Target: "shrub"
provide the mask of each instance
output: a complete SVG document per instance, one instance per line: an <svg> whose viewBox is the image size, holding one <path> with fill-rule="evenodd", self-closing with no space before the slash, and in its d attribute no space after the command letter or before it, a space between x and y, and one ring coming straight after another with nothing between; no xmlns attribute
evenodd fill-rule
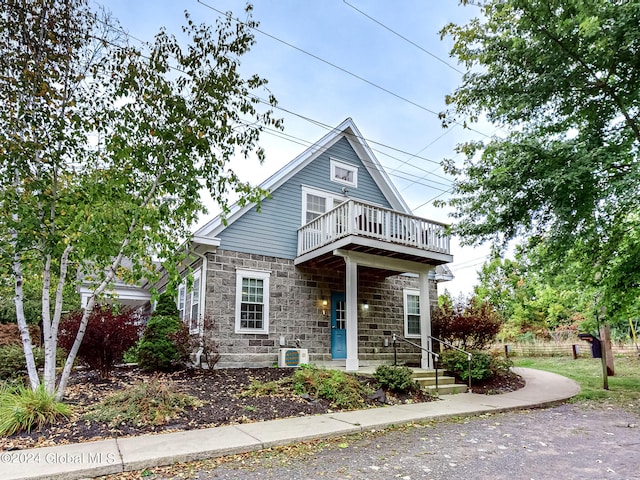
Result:
<svg viewBox="0 0 640 480"><path fill-rule="evenodd" d="M97 306L90 315L81 346L78 351L78 358L88 365L93 370L98 371L101 377L105 378L109 376L111 370L116 363L122 361L123 354L138 341L140 330L140 318L137 312L128 308L121 308L117 310L110 306ZM61 322L59 330L58 342L61 347L68 351L72 348L80 323L83 313L82 311L76 311L66 316Z"/></svg>
<svg viewBox="0 0 640 480"><path fill-rule="evenodd" d="M215 320L210 315L205 315L202 321L202 335L190 335L188 341L188 346L189 352L194 352L201 349L201 362L198 366L203 367L206 362L206 364L208 369L213 369L214 367L220 359L219 346L215 339L216 329Z"/></svg>
<svg viewBox="0 0 640 480"><path fill-rule="evenodd" d="M35 391L23 385L9 386L5 386L0 389L0 435L9 436L22 431L30 432L34 427L40 429L47 424L56 422L62 417L67 418L72 414L69 406L63 403L55 401L55 395L47 393L42 384Z"/></svg>
<svg viewBox="0 0 640 480"><path fill-rule="evenodd" d="M370 393L369 389L359 382L357 378L342 371L334 370L319 369L314 367L303 365L294 374L292 378L292 388L294 392L301 395L306 394L314 398L322 398L331 401L334 406L338 408L351 409L362 408L365 404L365 397Z"/></svg>
<svg viewBox="0 0 640 480"><path fill-rule="evenodd" d="M175 340L179 337L188 337L188 330L185 334L187 328L177 317L163 316L152 316L148 322L143 335L137 347L137 353L138 365L145 371L169 371L174 369L183 364L185 360L185 349L177 347Z"/></svg>
<svg viewBox="0 0 640 480"><path fill-rule="evenodd" d="M26 375L27 371L25 357L22 344L13 344L11 345L0 346L0 380L5 379L16 379ZM38 369L44 367L44 348L38 347L33 347L34 360ZM58 349L57 358L56 362L58 366L63 366L65 353L62 349Z"/></svg>
<svg viewBox="0 0 640 480"><path fill-rule="evenodd" d="M472 351L471 370L471 381L476 383L491 378L500 373L507 372L512 365L510 360L498 354L494 355L480 351ZM466 353L455 350L447 350L441 354L440 359L442 366L464 382L468 381L469 377L469 363Z"/></svg>
<svg viewBox="0 0 640 480"><path fill-rule="evenodd" d="M453 302L443 302L433 311L432 322L433 335L465 350L483 350L493 343L502 325L500 316L492 305L486 302L482 302L474 297L466 300L460 299Z"/></svg>
<svg viewBox="0 0 640 480"><path fill-rule="evenodd" d="M179 318L178 310L172 297L167 293L160 295L156 309L147 323L144 333L137 347L138 364L145 371L169 371L183 365L188 358L190 337L187 327Z"/></svg>
<svg viewBox="0 0 640 480"><path fill-rule="evenodd" d="M375 370L374 377L380 385L384 389L399 393L406 393L417 389L418 385L412 377L412 370L405 366L395 366L381 365Z"/></svg>
<svg viewBox="0 0 640 480"><path fill-rule="evenodd" d="M460 379L466 382L469 378L469 364L467 354L456 350L447 350L441 354L440 361L443 367ZM476 351L472 353L471 369L471 377L472 383L484 380L491 376L491 371L489 367L491 360L490 355L483 352Z"/></svg>
<svg viewBox="0 0 640 480"><path fill-rule="evenodd" d="M137 426L150 425L163 425L189 407L199 406L199 401L193 397L178 392L170 385L156 378L146 382L140 382L106 398L86 414L87 418L103 422L108 422L111 427L127 423Z"/></svg>

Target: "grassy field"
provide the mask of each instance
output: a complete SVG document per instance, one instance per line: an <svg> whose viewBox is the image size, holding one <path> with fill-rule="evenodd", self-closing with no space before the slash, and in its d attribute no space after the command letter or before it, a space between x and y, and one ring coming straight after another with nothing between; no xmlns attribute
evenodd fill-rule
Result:
<svg viewBox="0 0 640 480"><path fill-rule="evenodd" d="M615 356L614 361L615 376L608 377L609 390L603 390L602 368L600 359L586 358L573 359L569 357L531 358L513 358L514 366L531 368L548 371L560 374L577 381L581 387L581 393L573 400L580 401L592 401L607 404L613 404L634 412L640 415L640 359L634 355L627 355L623 356Z"/></svg>

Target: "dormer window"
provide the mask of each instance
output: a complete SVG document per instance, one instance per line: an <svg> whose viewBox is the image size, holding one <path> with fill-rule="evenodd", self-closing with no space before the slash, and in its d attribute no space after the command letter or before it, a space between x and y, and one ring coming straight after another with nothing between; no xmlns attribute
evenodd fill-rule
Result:
<svg viewBox="0 0 640 480"><path fill-rule="evenodd" d="M357 187L357 177L358 171L357 167L339 161L334 159L330 159L331 175L331 181L354 187Z"/></svg>

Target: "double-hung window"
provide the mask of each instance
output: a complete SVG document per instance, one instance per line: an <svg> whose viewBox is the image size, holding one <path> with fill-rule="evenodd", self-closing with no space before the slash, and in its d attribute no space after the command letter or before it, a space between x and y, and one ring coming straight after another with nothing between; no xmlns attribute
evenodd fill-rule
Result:
<svg viewBox="0 0 640 480"><path fill-rule="evenodd" d="M236 333L268 333L269 329L269 284L270 272L237 269L236 274Z"/></svg>
<svg viewBox="0 0 640 480"><path fill-rule="evenodd" d="M186 283L181 283L178 288L178 295L177 306L180 320L185 320L186 294Z"/></svg>
<svg viewBox="0 0 640 480"><path fill-rule="evenodd" d="M199 327L200 298L201 282L201 278L200 271L196 271L193 276L193 282L191 291L191 295L189 325L189 329L191 333L197 332Z"/></svg>
<svg viewBox="0 0 640 480"><path fill-rule="evenodd" d="M420 337L421 333L420 324L420 295L418 290L404 289L404 323L405 337L411 338L411 337L415 338Z"/></svg>

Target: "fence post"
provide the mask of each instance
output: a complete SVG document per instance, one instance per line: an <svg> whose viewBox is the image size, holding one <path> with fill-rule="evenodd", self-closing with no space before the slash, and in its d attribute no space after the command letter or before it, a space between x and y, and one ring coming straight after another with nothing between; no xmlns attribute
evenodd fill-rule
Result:
<svg viewBox="0 0 640 480"><path fill-rule="evenodd" d="M576 344L572 344L572 352L573 358L575 361L578 357L578 347Z"/></svg>
<svg viewBox="0 0 640 480"><path fill-rule="evenodd" d="M509 358L509 353L510 349L508 344L507 346L505 343L504 347L505 357L508 358Z"/></svg>

